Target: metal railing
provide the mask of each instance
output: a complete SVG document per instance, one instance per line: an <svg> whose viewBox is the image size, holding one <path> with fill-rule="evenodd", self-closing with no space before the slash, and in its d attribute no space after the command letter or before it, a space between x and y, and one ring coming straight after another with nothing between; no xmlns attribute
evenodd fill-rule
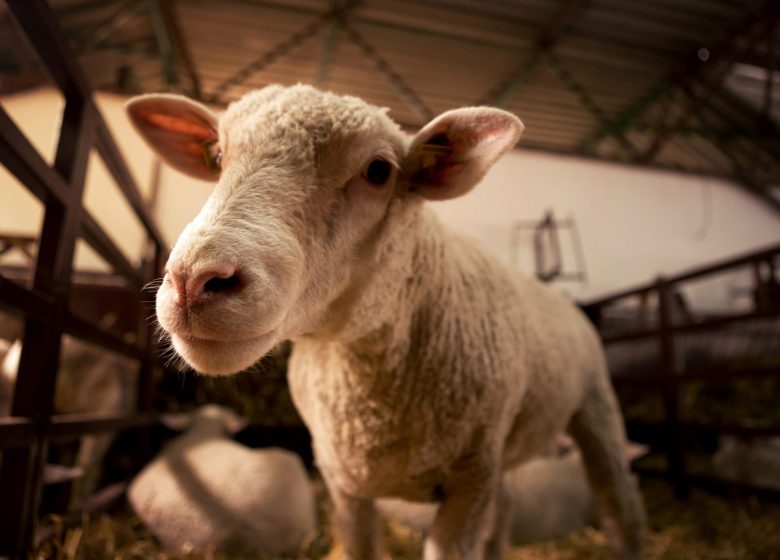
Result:
<svg viewBox="0 0 780 560"><path fill-rule="evenodd" d="M158 275L167 251L161 234L155 224L107 126L97 108L87 82L48 5L42 0L6 0L7 8L65 100L65 105L54 164L49 167L7 113L0 107L0 162L45 206L32 282L28 288L0 275L0 308L25 318L23 345L10 418L0 418L0 447L2 454L0 473L0 556L25 557L31 546L41 492L43 468L49 443L100 431L112 431L149 425L157 419L151 408L152 368L157 359L152 334L143 316L139 317L137 342L129 344L119 336L74 313L69 300L75 245L80 236L136 290L141 301L143 286ZM53 416L53 401L62 334L74 336L137 360L140 366L137 412L127 415ZM95 149L144 228L148 241L147 254L140 266L132 263L82 204L89 152Z"/></svg>
<svg viewBox="0 0 780 560"><path fill-rule="evenodd" d="M701 485L713 488L721 487L750 486L710 475L693 472L687 465L688 445L694 435L708 434L715 437L728 433L741 436L759 436L780 435L780 424L747 422L735 423L690 421L686 419L689 412L681 400L681 389L688 384L720 384L743 380L757 380L769 376L780 377L780 344L770 344L761 351L773 354L760 363L714 363L710 360L705 367L680 366L686 362L680 338L686 336L709 337L710 346L717 345L716 333L728 328L731 334L759 321L780 321L780 286L775 267L780 256L780 244L765 249L690 270L589 302L582 306L600 330L608 356L612 345L650 343L656 344L653 366L639 373L628 371L612 378L619 397L624 390L639 389L646 395L653 394L661 396L663 418L655 419L626 418L629 432L653 433L657 442L663 445L666 461L664 469L638 469L645 474L667 477L674 485L678 495L686 496L690 485ZM745 269L752 268L752 287L746 292L750 297L750 309L694 317L687 311L680 313L682 290L692 283L710 280L719 275ZM643 302L656 301L656 313L651 326L647 326L648 321L635 321L632 327L611 328L606 319L611 307L627 303L633 297ZM754 488L770 494L780 495L767 488ZM776 327L772 333L780 334Z"/></svg>

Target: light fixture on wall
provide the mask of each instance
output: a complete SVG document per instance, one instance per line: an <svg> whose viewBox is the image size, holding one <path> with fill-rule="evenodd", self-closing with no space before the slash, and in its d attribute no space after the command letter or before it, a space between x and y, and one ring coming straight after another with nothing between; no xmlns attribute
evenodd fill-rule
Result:
<svg viewBox="0 0 780 560"><path fill-rule="evenodd" d="M520 254L530 235L535 273L538 279L544 282L563 281L587 282L585 262L578 230L574 218L556 219L552 210L548 210L540 221L515 221L510 233L510 261L515 269L520 268ZM561 239L564 238L564 245L569 247L572 257L564 260Z"/></svg>

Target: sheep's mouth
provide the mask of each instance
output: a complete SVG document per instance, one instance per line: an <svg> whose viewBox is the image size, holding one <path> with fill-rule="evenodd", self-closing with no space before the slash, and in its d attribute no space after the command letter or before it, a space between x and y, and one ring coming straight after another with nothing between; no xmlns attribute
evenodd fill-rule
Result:
<svg viewBox="0 0 780 560"><path fill-rule="evenodd" d="M246 338L233 338L229 339L225 338L205 338L188 335L179 335L171 332L171 337L189 346L198 347L205 349L215 349L215 350L232 348L236 346L256 344L270 337L273 333L273 330L260 335Z"/></svg>
<svg viewBox="0 0 780 560"><path fill-rule="evenodd" d="M198 372L213 375L227 375L247 369L269 352L277 342L275 329L261 335L249 338L228 340L220 339L209 339L171 333L171 342L177 353L191 366Z"/></svg>

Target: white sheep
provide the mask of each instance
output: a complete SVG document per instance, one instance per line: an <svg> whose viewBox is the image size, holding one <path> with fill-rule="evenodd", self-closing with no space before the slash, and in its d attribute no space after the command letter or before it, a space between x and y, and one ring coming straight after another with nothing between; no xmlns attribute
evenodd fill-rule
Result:
<svg viewBox="0 0 780 560"><path fill-rule="evenodd" d="M187 417L192 418L189 430L168 444L157 458L144 468L133 480L128 490L129 501L138 516L167 548L180 552L203 552L211 548L228 551L257 552L268 554L298 550L305 538L315 530L316 519L313 489L302 462L296 454L275 448L253 450L228 439L227 432L237 432L242 425L241 419L229 409L208 404Z"/></svg>
<svg viewBox="0 0 780 560"><path fill-rule="evenodd" d="M70 337L64 337L62 343L58 373L56 381L53 410L58 414L120 414L132 411L136 404L138 367L130 360L108 352L98 347ZM56 478L61 481L63 472L84 473L76 476L71 494L71 507L80 506L95 490L99 482L102 461L116 435L109 433L98 433L83 436L80 440L74 469L59 470ZM15 386L22 349L21 340L17 340L10 347L0 364L0 416L8 416L11 411L11 400ZM55 469L49 466L48 473L53 473Z"/></svg>
<svg viewBox="0 0 780 560"><path fill-rule="evenodd" d="M179 355L199 372L223 376L250 366L283 339L295 342L288 371L293 399L312 434L317 462L335 506L335 527L346 554L356 560L379 558L379 527L374 498L390 497L442 503L424 546L425 560L444 559L457 551L462 559L502 558L508 529L507 496L502 487L502 470L530 459L558 432L568 429L582 450L600 508L602 525L622 558L640 558L643 521L641 501L623 455L624 429L598 337L584 316L562 296L534 280L510 273L470 242L445 229L423 202L460 197L476 185L494 162L517 142L523 126L513 114L487 107L457 109L438 116L410 140L384 111L353 97L342 97L301 85L292 87L270 86L243 96L218 117L202 105L174 95L145 95L128 102L128 113L136 128L167 163L192 176L218 183L200 214L184 230L171 253L157 300L157 317Z"/></svg>
<svg viewBox="0 0 780 560"><path fill-rule="evenodd" d="M718 448L713 458L713 464L717 474L729 480L762 488L780 490L780 437L764 437L742 438L731 435L725 435L720 438Z"/></svg>
<svg viewBox="0 0 780 560"><path fill-rule="evenodd" d="M4 339L0 338L0 365L4 362L6 354L10 350L12 343ZM8 414L7 413L3 414L4 409L10 407L10 401L7 405L0 399L0 417ZM5 389L2 391L0 391L0 398L2 400ZM0 387L4 387L1 384Z"/></svg>
<svg viewBox="0 0 780 560"><path fill-rule="evenodd" d="M511 505L510 542L518 546L560 538L593 525L597 522L597 513L579 449L570 449L560 454L538 456L505 472L505 481ZM438 505L427 503L411 503L395 498L383 498L376 501L380 512L387 517L424 533L429 531L435 518ZM626 456L629 461L647 453L648 447L630 442L626 450Z"/></svg>

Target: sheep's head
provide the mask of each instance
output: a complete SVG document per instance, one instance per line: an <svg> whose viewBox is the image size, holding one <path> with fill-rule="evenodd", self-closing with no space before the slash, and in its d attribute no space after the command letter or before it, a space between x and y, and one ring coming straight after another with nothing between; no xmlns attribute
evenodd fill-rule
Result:
<svg viewBox="0 0 780 560"><path fill-rule="evenodd" d="M353 97L342 97L305 86L272 86L248 94L233 104L218 118L208 108L177 95L147 95L129 101L128 114L139 132L166 162L188 175L218 183L200 214L184 230L171 254L157 299L157 317L179 355L199 372L228 375L252 365L280 341L313 331L327 319L329 307L348 289L361 263L388 226L387 216L393 206L422 198L447 199L470 191L496 159L515 144L523 127L519 120L507 112L489 108L458 109L441 115L410 140L382 110Z"/></svg>

